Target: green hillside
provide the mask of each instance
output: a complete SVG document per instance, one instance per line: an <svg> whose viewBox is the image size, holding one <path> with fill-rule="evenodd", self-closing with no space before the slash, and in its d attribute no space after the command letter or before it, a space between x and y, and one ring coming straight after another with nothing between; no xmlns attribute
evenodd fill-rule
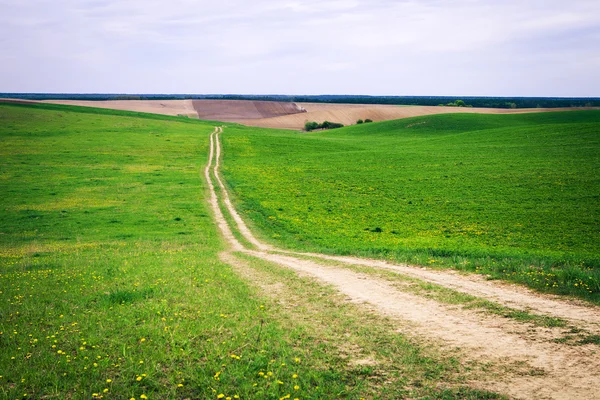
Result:
<svg viewBox="0 0 600 400"><path fill-rule="evenodd" d="M218 256L225 248L205 198L207 190L201 172L208 159L208 138L214 124L180 118L62 106L0 105L0 343L0 399L281 399L374 398L487 399L499 396L465 386L466 367L429 345L422 345L396 332L389 322L351 304L343 303L336 293L277 266L250 259L242 261L251 270L275 280L277 287L292 288L284 297L301 306L290 308L265 294ZM343 350L351 346L381 361L371 368L355 364Z"/></svg>
<svg viewBox="0 0 600 400"><path fill-rule="evenodd" d="M279 131L228 127L223 136L225 177L235 194L239 205L251 218L264 235L295 249L309 249L341 254L354 254L485 272L494 276L527 283L540 289L600 299L600 111L577 111L571 112L512 115L489 115L457 114L430 116L348 127L331 131L306 134Z"/></svg>

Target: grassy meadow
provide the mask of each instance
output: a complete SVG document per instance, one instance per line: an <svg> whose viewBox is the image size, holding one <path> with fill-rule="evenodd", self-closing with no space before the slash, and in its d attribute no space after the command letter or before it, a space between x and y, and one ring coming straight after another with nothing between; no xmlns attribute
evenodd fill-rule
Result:
<svg viewBox="0 0 600 400"><path fill-rule="evenodd" d="M289 248L365 256L480 272L499 278L524 283L539 290L578 296L600 303L600 111L574 111L570 112L512 115L449 114L413 118L304 134L294 132L227 127L223 136L224 154L224 175L240 207L264 236Z"/></svg>
<svg viewBox="0 0 600 400"><path fill-rule="evenodd" d="M218 257L224 248L205 200L206 188L200 173L207 160L208 137L213 124L179 118L61 106L0 105L0 389L0 399L45 398L93 399L260 399L391 398L407 396L426 399L495 398L499 396L461 386L465 371L459 362L409 340L353 305L342 306L332 301L334 295L313 282L264 263L256 263L274 279L286 279L299 307L283 307L278 300L264 296ZM294 224L302 208L311 221L341 230L340 217L353 221L349 228L361 226L357 239L387 237L395 214L359 223L343 215L349 210L333 208L344 196L329 191L330 185L337 185L337 175L323 175L321 171L331 157L338 163L351 151L377 165L375 154L364 151L363 133L351 129L339 137L324 135L305 136L249 130L230 131L226 132L228 176L239 190L245 179L256 179L256 186L244 198L244 205L265 203L251 215L265 213L262 227L272 229L290 242L296 236L315 245L345 241L343 231L316 229L312 237L308 225ZM387 361L372 366L352 365L339 346L351 344L369 351L368 356ZM293 175L314 173L312 180L294 183L287 191L275 190L265 197L256 190L271 190L274 183L294 182ZM576 248L585 247L592 254L596 249L574 234ZM303 306L313 306L315 318L304 318ZM381 234L363 232L364 227L383 227ZM356 195L373 194L367 184ZM274 164L257 157L269 153ZM324 188L329 195L321 198L315 194ZM373 207L382 199L372 196ZM232 174L234 165L239 166L239 173ZM338 185L351 185L347 178ZM308 212L308 203L316 213Z"/></svg>

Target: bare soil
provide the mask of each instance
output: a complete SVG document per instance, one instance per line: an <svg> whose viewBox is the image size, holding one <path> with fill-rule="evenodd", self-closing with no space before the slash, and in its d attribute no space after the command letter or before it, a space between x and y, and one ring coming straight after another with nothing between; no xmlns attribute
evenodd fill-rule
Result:
<svg viewBox="0 0 600 400"><path fill-rule="evenodd" d="M213 120L229 122L239 122L247 120L259 120L302 113L305 111L295 103L291 102L257 101L231 100L193 100L193 105L200 119Z"/></svg>
<svg viewBox="0 0 600 400"><path fill-rule="evenodd" d="M166 115L174 116L183 115L197 119L197 114L194 108L191 100L119 100L97 101L63 100L44 100L43 103L61 104L111 109L129 111L142 112Z"/></svg>
<svg viewBox="0 0 600 400"><path fill-rule="evenodd" d="M291 269L302 275L309 276L334 287L350 301L363 304L374 312L397 319L399 330L412 337L431 340L442 346L459 348L466 359L488 362L505 367L505 374L482 377L480 381L472 382L474 386L498 391L515 398L532 399L584 399L600 398L600 356L596 345L571 346L551 341L557 334L556 330L540 328L494 315L487 315L447 305L406 292L389 281L369 274L355 272L343 267L322 264L317 261L298 258L298 254L351 264L382 268L451 288L514 307L533 310L565 319L575 327L598 331L600 308L550 296L544 296L516 286L450 272L441 272L405 265L393 265L379 261L311 254L286 252L264 243L255 237L236 211L218 174L220 151L218 135L223 129L218 127L211 136L210 160L204 172L210 191L210 203L220 230L233 251L241 252ZM235 237L221 211L211 178L211 169L222 194L225 206L232 216L239 233L256 249L246 249ZM235 258L224 257L228 262L235 263Z"/></svg>

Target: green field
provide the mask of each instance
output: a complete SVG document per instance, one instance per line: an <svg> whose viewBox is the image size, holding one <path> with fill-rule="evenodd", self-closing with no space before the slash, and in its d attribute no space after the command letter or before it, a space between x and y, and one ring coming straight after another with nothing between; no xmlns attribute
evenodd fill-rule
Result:
<svg viewBox="0 0 600 400"><path fill-rule="evenodd" d="M214 125L180 118L59 106L0 105L0 399L34 398L107 399L235 399L420 398L427 399L498 398L493 394L471 389L463 382L471 368L430 346L418 344L397 333L387 321L344 301L330 289L269 264L247 260L261 275L284 288L297 307L288 307L251 285L217 256L225 249L205 200L206 188L200 173L207 160L208 136ZM290 243L301 240L322 247L346 242L344 230L359 226L361 231L346 246L363 243L359 250L390 245L389 230L397 213L384 216L384 209L361 224L338 204L355 183L338 179L335 170L327 168L319 153L351 168L346 173L368 173L349 161L363 159L379 169L376 152L365 152L365 134L356 128L329 135L305 136L247 129L227 130L227 171L245 205L264 204L251 215L269 229ZM577 234L572 247L593 254L596 248ZM294 220L303 213L322 225L311 233L308 226ZM352 206L376 189L362 183ZM351 363L352 356L374 358L378 363L367 366ZM287 182L293 183L288 189L273 191L266 196L257 192ZM381 234L364 233L363 228L383 227ZM366 248L364 238L384 240ZM369 195L369 200L373 206L386 199ZM339 223L342 217L354 222L346 228ZM256 158L259 154L272 154L271 161ZM232 165L240 166L239 174L232 174ZM294 183L293 175L308 181ZM339 184L340 194L329 190ZM256 180L256 185L249 187L247 179ZM316 196L324 188L328 196ZM321 229L336 226L338 230Z"/></svg>
<svg viewBox="0 0 600 400"><path fill-rule="evenodd" d="M596 302L600 299L600 111L576 111L557 113L510 115L453 114L422 117L349 127L326 132L303 134L295 132L226 127L224 137L224 175L241 209L265 237L290 248L340 254L351 254L482 272L496 277L525 283L541 290L584 297Z"/></svg>

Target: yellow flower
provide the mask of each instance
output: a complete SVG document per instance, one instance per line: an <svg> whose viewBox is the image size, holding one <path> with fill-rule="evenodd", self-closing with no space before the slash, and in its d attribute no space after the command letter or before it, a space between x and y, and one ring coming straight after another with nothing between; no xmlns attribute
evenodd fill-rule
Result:
<svg viewBox="0 0 600 400"><path fill-rule="evenodd" d="M148 399L148 398L145 394L141 394L143 395L140 395L140 399Z"/></svg>
<svg viewBox="0 0 600 400"><path fill-rule="evenodd" d="M298 375L297 374L293 374L292 377L293 379L297 379L298 377Z"/></svg>
<svg viewBox="0 0 600 400"><path fill-rule="evenodd" d="M142 379L142 377L141 376L137 376L136 381L141 381Z"/></svg>
<svg viewBox="0 0 600 400"><path fill-rule="evenodd" d="M110 390L107 388L106 388L102 391L105 393L106 393Z"/></svg>
<svg viewBox="0 0 600 400"><path fill-rule="evenodd" d="M111 379L107 379L106 381L107 383L111 383L113 381Z"/></svg>
<svg viewBox="0 0 600 400"><path fill-rule="evenodd" d="M179 387L183 387L184 385L180 383L176 386Z"/></svg>
<svg viewBox="0 0 600 400"><path fill-rule="evenodd" d="M221 395L220 393L217 397L217 399L222 399L226 396L225 395L221 393Z"/></svg>

